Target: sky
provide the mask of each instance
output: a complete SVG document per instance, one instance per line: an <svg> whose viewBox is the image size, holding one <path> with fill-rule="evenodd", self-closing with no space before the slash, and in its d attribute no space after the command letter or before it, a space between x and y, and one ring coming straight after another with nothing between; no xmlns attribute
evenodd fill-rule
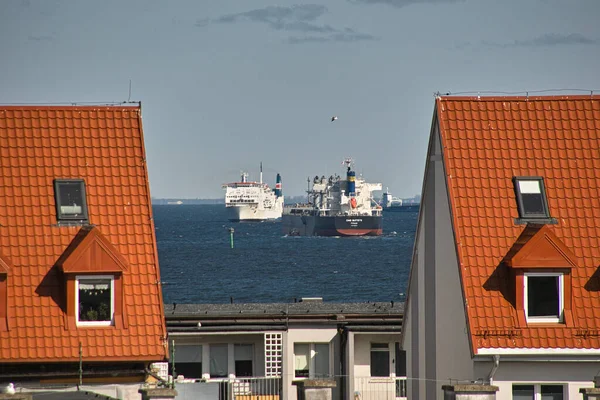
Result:
<svg viewBox="0 0 600 400"><path fill-rule="evenodd" d="M421 192L435 93L502 94L582 94L600 90L600 0L372 0L284 1L198 0L164 1L142 0L1 0L0 5L0 104L141 102L151 193L156 198L223 198L222 184L238 180L241 171L248 171L252 180L259 180L259 163L263 163L264 181L274 186L276 172L282 175L285 196L303 195L308 177L345 173L341 162L347 157L354 159L356 171L370 182L380 182L396 197L411 197Z"/></svg>

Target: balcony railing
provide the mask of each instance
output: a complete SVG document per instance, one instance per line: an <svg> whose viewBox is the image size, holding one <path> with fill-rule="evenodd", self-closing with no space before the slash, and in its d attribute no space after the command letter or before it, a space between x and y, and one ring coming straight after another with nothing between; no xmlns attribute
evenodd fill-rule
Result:
<svg viewBox="0 0 600 400"><path fill-rule="evenodd" d="M247 378L237 378L222 382L228 386L226 390L227 396L222 396L227 400L281 400L282 381L280 377L271 378L263 377L251 377Z"/></svg>
<svg viewBox="0 0 600 400"><path fill-rule="evenodd" d="M406 399L406 377L354 377L354 391L352 400L402 400Z"/></svg>

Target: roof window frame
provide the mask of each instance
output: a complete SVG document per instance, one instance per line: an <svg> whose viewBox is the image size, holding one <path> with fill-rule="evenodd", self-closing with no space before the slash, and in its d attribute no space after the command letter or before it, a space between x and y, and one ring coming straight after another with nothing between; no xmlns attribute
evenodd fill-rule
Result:
<svg viewBox="0 0 600 400"><path fill-rule="evenodd" d="M80 178L58 178L53 181L56 210L56 214L57 222L62 225L67 224L84 224L89 222L89 215L88 210L86 189L85 180ZM75 215L71 215L63 213L62 208L63 204L61 202L60 197L61 185L71 185L73 184L79 184L81 193L82 201L81 207L82 209L80 214Z"/></svg>
<svg viewBox="0 0 600 400"><path fill-rule="evenodd" d="M550 216L550 212L544 180L543 176L513 176L513 187L517 204L517 208L519 217L514 220L518 224L536 223L547 224L557 224L558 221ZM526 211L522 192L521 191L520 183L526 181L533 181L539 184L540 193L543 211L540 213L534 213Z"/></svg>

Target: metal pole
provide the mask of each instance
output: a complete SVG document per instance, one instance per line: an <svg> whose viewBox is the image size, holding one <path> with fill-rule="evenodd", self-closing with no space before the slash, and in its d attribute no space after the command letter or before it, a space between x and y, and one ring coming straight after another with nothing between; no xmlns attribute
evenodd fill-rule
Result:
<svg viewBox="0 0 600 400"><path fill-rule="evenodd" d="M171 358L172 366L172 379L171 388L175 390L176 367L175 369L175 342L173 338L172 343L172 348L171 350L172 354Z"/></svg>
<svg viewBox="0 0 600 400"><path fill-rule="evenodd" d="M80 390L80 388L82 385L82 376L83 372L82 365L82 342L79 342L79 372L78 370L79 375L79 379L78 388L76 389Z"/></svg>

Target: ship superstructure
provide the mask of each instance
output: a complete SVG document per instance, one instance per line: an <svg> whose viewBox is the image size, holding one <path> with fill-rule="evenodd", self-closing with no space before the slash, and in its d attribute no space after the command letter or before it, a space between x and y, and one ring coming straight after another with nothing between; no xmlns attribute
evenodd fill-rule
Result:
<svg viewBox="0 0 600 400"><path fill-rule="evenodd" d="M374 236L382 234L382 208L373 199L372 192L382 190L382 185L378 183L368 183L361 176L357 177L353 168L353 161L348 158L343 162L346 166L346 175L345 180L336 174L328 178L316 176L311 182L309 178L308 197L308 202L303 204L297 204L285 206L282 218L284 234L290 235L325 236L360 236L369 235Z"/></svg>
<svg viewBox="0 0 600 400"><path fill-rule="evenodd" d="M248 181L248 173L242 171L240 181L224 184L222 187L226 190L225 195L225 204L229 221L254 221L273 220L281 218L282 214L284 201L281 178L280 174L277 174L275 189L271 189L262 179L262 162L260 168L260 182Z"/></svg>

